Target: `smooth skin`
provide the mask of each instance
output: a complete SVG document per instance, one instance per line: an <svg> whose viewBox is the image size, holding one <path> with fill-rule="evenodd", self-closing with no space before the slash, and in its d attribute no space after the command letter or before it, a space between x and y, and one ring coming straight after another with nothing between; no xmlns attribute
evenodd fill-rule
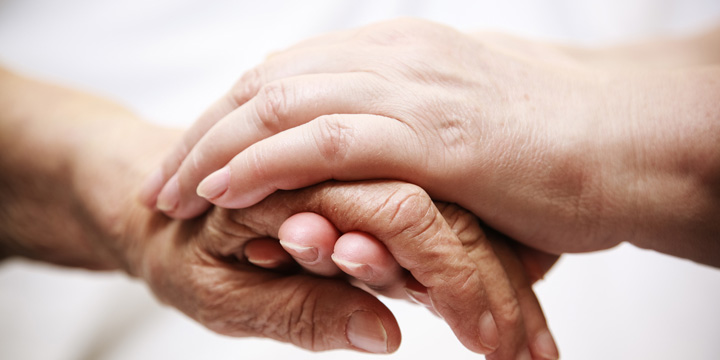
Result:
<svg viewBox="0 0 720 360"><path fill-rule="evenodd" d="M606 49L590 50L539 43L495 34L465 34L448 27L420 20L398 20L318 37L276 54L248 73L196 123L144 188L144 202L175 218L190 218L205 211L210 203L229 208L249 207L279 189L296 189L327 180L398 179L419 185L435 199L459 204L497 230L529 246L556 254L606 249L623 242L720 267L720 85L720 29L690 39L672 39Z"/></svg>
<svg viewBox="0 0 720 360"><path fill-rule="evenodd" d="M333 230L340 248L344 237L366 234L360 241L376 243L375 254L392 257L403 270L390 283L395 284L400 277L445 319L461 341L474 352L491 353L490 359L553 358L558 356L540 308L530 286L532 280L545 273L556 257L516 246L506 238L492 232L486 236L473 216L453 205L434 204L427 194L415 185L398 182L328 183L297 191L277 193L245 210L216 208L189 222L171 219L138 203L133 195L172 142L180 141L178 132L149 125L125 109L105 99L0 71L0 240L0 258L22 256L61 265L101 270L122 270L145 281L161 301L175 307L212 330L225 335L267 337L312 350L351 349L382 353L395 351L400 343L400 332L392 313L375 297L341 279L316 276L309 270L282 268L266 262L245 244L262 244L279 237L278 231L303 232L312 239ZM319 216L294 226L292 216L311 212ZM368 285L384 293L382 279L367 277ZM342 259L352 262L363 262L362 253ZM367 266L387 267L388 261ZM288 242L303 238L289 235Z"/></svg>

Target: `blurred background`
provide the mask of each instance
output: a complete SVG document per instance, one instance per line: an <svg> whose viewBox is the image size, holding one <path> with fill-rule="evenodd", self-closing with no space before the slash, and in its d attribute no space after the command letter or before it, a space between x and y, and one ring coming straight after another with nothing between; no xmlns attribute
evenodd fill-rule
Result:
<svg viewBox="0 0 720 360"><path fill-rule="evenodd" d="M689 35L720 24L720 0L502 1L307 1L95 0L0 0L0 64L17 71L94 92L121 102L152 122L179 127L188 125L247 70L262 61L269 52L279 50L314 35L400 16L426 17L464 30L502 31L528 37L589 46L609 45L657 37ZM110 359L363 359L377 356L344 351L313 353L274 341L250 338L236 339L215 335L171 308L161 306L143 284L120 273L96 273L16 260L0 262L0 359L41 359L45 360ZM564 256L551 272L535 288L564 359L720 359L720 270L621 244L612 250L589 254ZM440 358L477 359L482 357L465 350L445 324L418 305L384 299L397 317L403 332L403 344L398 352L387 357L395 359Z"/></svg>

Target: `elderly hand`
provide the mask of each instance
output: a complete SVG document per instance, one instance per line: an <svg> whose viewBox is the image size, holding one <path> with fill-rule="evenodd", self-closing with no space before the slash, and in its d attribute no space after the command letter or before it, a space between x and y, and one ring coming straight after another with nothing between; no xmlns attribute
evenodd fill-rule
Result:
<svg viewBox="0 0 720 360"><path fill-rule="evenodd" d="M601 66L586 59L612 58L600 51L591 54L494 35L469 36L447 27L422 21L400 20L322 36L276 54L244 76L231 91L197 122L147 185L144 199L174 217L189 218L207 209L207 199L218 206L237 208L251 205L278 189L295 189L329 179L348 180L391 178L419 184L435 199L458 203L498 230L527 245L554 253L588 251L612 247L623 240L702 262L720 265L716 234L720 231L718 187L720 176L720 113L717 107L719 88L717 66L658 71L654 66L616 61Z"/></svg>
<svg viewBox="0 0 720 360"><path fill-rule="evenodd" d="M217 332L237 336L265 336L314 350L353 348L382 353L394 351L400 343L399 330L390 312L372 296L337 280L319 278L291 271L269 272L252 264L270 268L283 268L278 261L268 262L267 249L277 243L268 239L280 237L290 251L309 272L333 275L328 269L329 254L349 274L356 277L379 293L401 298L410 295L442 316L469 349L486 354L492 359L511 359L532 354L537 358L557 358L557 351L531 287L527 270L507 240L498 236L486 237L473 217L454 206L442 205L437 209L421 189L411 185L393 182L324 184L305 190L277 193L250 209L233 211L214 208L204 219L185 223L157 217L147 223L151 236L138 236L139 241L139 275L145 278L159 297ZM298 220L297 213L308 211L323 215L343 234L335 247L320 236L329 230L317 219ZM317 258L310 261L296 250L310 248ZM548 257L536 256L526 263L542 261ZM360 314L360 321L353 320L353 314ZM374 241L374 248L367 248Z"/></svg>

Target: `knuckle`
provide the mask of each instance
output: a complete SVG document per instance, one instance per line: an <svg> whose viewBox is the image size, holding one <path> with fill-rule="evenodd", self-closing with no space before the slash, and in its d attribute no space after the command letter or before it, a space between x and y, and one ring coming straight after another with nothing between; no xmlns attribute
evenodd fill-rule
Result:
<svg viewBox="0 0 720 360"><path fill-rule="evenodd" d="M325 115L316 119L312 128L313 132L313 138L318 151L322 158L327 161L332 165L339 163L346 159L349 150L353 143L354 137L354 129L348 125L337 115Z"/></svg>
<svg viewBox="0 0 720 360"><path fill-rule="evenodd" d="M513 298L506 301L502 301L494 311L493 311L497 321L501 322L509 328L518 328L522 323L522 313L519 304L515 298Z"/></svg>
<svg viewBox="0 0 720 360"><path fill-rule="evenodd" d="M247 157L247 167L246 171L249 178L267 181L269 178L269 171L266 160L263 155L264 151L259 151L256 146L251 146L245 150Z"/></svg>
<svg viewBox="0 0 720 360"><path fill-rule="evenodd" d="M440 213L453 232L464 246L469 246L474 245L486 239L486 236L477 219L473 214L454 204L442 203L435 204L436 205Z"/></svg>
<svg viewBox="0 0 720 360"><path fill-rule="evenodd" d="M231 89L229 96L236 106L240 106L255 96L261 87L265 84L266 80L265 70L263 66L258 66L244 73L236 84Z"/></svg>
<svg viewBox="0 0 720 360"><path fill-rule="evenodd" d="M424 237L429 231L434 230L439 224L437 214L432 200L426 192L421 188L415 185L409 184L400 184L386 200L378 213L385 218L389 225L389 228L394 230L394 235L404 234L412 238Z"/></svg>
<svg viewBox="0 0 720 360"><path fill-rule="evenodd" d="M265 336L283 340L309 350L323 350L327 348L324 344L322 334L319 334L320 328L318 325L320 319L315 319L318 315L317 308L319 294L317 287L306 282L297 283L294 291L289 292L289 296L283 301L276 302L278 307L269 312L272 314L268 321L263 333Z"/></svg>
<svg viewBox="0 0 720 360"><path fill-rule="evenodd" d="M206 162L208 158L205 154L204 148L202 146L198 146L190 152L188 158L185 162L185 166L188 169L184 169L187 174L204 174L202 171Z"/></svg>
<svg viewBox="0 0 720 360"><path fill-rule="evenodd" d="M287 117L289 107L293 98L293 94L290 88L284 82L276 81L263 86L259 91L255 101L255 108L258 116L259 126L274 133L280 132L285 129L283 122Z"/></svg>

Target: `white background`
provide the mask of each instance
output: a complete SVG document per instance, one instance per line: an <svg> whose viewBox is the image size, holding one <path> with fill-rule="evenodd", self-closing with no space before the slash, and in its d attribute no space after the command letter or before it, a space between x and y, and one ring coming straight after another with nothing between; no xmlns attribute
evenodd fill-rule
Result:
<svg viewBox="0 0 720 360"><path fill-rule="evenodd" d="M402 15L430 18L465 30L492 29L543 39L566 41L584 45L600 45L660 36L689 34L720 23L720 1L530 1L265 1L137 0L117 1L95 0L0 0L0 64L20 71L112 97L153 122L184 127L247 70L273 51L320 33ZM355 359L375 356L345 351L313 353L264 339L233 339L215 335L170 308L160 306L142 284L118 273L94 273L14 260L0 264L0 359L276 359L290 357L297 359ZM536 290L565 359L720 359L720 270L623 245L611 250L592 254L564 256ZM419 307L402 302L386 301L398 318L403 334L403 346L390 358L401 359L436 358L461 359L481 358L462 347L445 324Z"/></svg>

